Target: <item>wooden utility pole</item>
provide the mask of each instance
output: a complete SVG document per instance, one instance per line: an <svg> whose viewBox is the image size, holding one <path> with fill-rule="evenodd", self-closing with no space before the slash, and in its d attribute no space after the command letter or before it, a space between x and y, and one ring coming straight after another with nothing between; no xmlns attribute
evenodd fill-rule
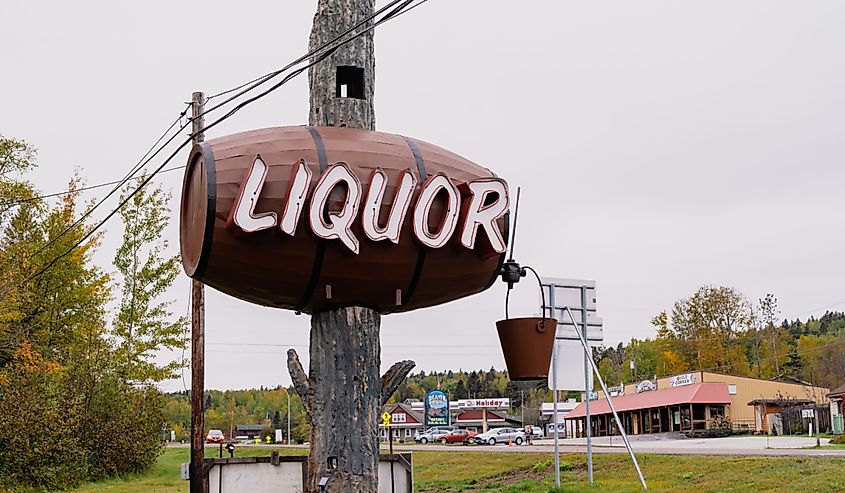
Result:
<svg viewBox="0 0 845 493"><path fill-rule="evenodd" d="M415 365L412 361L398 362L380 379L380 313L365 307L347 307L313 314L311 320L309 375L305 372L294 349L288 350L288 367L296 390L304 403L311 429L306 492L319 492L318 483L323 476L329 479L326 492L378 493L378 421L381 408ZM369 32L335 50L331 56L309 68L310 107L309 126L342 126L375 130L375 119L373 105L375 67L373 32ZM374 12L375 0L319 0L308 44L311 50L321 47Z"/></svg>
<svg viewBox="0 0 845 493"><path fill-rule="evenodd" d="M204 459L204 319L205 312L204 297L204 286L201 282L191 279L191 336L191 404L192 408L191 429L190 493L206 493L208 489L207 479L202 472ZM192 132L194 145L200 143L204 140L204 120L203 114L205 100L203 92L193 92L192 97Z"/></svg>

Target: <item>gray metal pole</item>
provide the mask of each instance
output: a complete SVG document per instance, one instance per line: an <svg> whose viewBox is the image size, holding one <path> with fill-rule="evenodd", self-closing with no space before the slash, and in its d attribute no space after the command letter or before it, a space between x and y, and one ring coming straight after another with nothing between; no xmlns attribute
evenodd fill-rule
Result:
<svg viewBox="0 0 845 493"><path fill-rule="evenodd" d="M558 407L557 384L557 339L555 341L552 358L552 376L553 398L553 422L554 444L555 482L556 487L560 488L560 462L559 447L558 424ZM551 318L555 318L556 313L555 304L555 288L554 284L550 284L550 291L549 302ZM545 307L543 307L543 315L545 318ZM557 326L555 326L555 334L557 334Z"/></svg>
<svg viewBox="0 0 845 493"><path fill-rule="evenodd" d="M290 422L291 404L290 395L288 389L286 389L287 398L288 402L287 411L287 444L290 445L291 443L291 420Z"/></svg>
<svg viewBox="0 0 845 493"><path fill-rule="evenodd" d="M634 465L642 485L643 489L647 489L647 486L636 458L618 414L604 382L593 359L589 358L590 363L593 371L597 377L608 402L616 423L632 461ZM590 350L587 341L586 331L584 331L583 336L578 336L585 351ZM566 310L573 324L577 327L577 323L574 316L568 306ZM582 333L579 330L579 335Z"/></svg>
<svg viewBox="0 0 845 493"><path fill-rule="evenodd" d="M592 360L591 351L588 344L584 349L585 398L585 408L587 455L588 476L589 484L593 484L594 480L593 473L593 462L591 436L590 397L591 388L590 383L591 370L589 364ZM587 337L587 321L586 286L581 286L582 329L580 337L586 342ZM578 327L573 317L573 323L578 333Z"/></svg>

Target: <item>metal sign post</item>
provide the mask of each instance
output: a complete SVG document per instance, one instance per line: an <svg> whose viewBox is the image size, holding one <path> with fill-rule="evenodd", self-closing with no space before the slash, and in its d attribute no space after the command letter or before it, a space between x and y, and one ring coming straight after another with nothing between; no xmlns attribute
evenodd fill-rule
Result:
<svg viewBox="0 0 845 493"><path fill-rule="evenodd" d="M556 342L553 348L552 363L553 400L554 446L555 480L556 487L560 489L560 457L559 452L558 417L557 374L557 345ZM555 300L555 296L554 289L550 289L550 297L549 297L552 314L554 314ZM543 306L543 316L545 316L545 306Z"/></svg>
<svg viewBox="0 0 845 493"><path fill-rule="evenodd" d="M600 374L597 365L591 356L588 360L596 376L605 395L619 430L642 485L643 489L647 489L646 483L624 428L610 396L607 388ZM581 332L582 336L580 339L586 355L591 351L586 337L586 323ZM575 318L568 306L565 310L572 321L575 325ZM589 395L586 401L589 402Z"/></svg>
<svg viewBox="0 0 845 493"><path fill-rule="evenodd" d="M603 341L602 320L596 316L595 297L595 281L548 278L540 280L543 291L548 290L549 307L542 306L543 316L549 316L558 320L553 351L550 385L553 391L553 410L555 418L555 450L556 486L560 486L559 473L558 410L557 393L561 386L567 390L581 390L577 377L579 371L574 367L560 368L558 359L578 364L574 356L582 350L579 344L565 348L576 353L561 353L558 341L581 341L581 331L578 324L571 324L566 320L563 311L567 309L580 310L582 315L581 325L587 328L584 336L594 343ZM590 362L591 356L588 350L583 355L583 386L586 410L586 425L583 429L587 440L588 481L593 484L592 433L590 418L589 399L592 388ZM565 372L563 382L558 374L561 370Z"/></svg>
<svg viewBox="0 0 845 493"><path fill-rule="evenodd" d="M389 441L390 466L391 482L391 492L394 493L395 491L394 467L393 452L393 435L391 427L390 428L392 418L391 414L385 411L382 415L383 424L386 428L388 433Z"/></svg>
<svg viewBox="0 0 845 493"><path fill-rule="evenodd" d="M590 382L590 367L589 363L592 359L591 348L586 344L587 332L587 314L586 291L586 286L580 286L581 296L582 329L579 333L585 345L584 350L584 366L585 392L585 407L586 421L585 432L586 430L588 476L589 484L592 485L594 481L593 472L593 465L591 431L590 404L592 389ZM575 320L567 306L567 311L575 325Z"/></svg>

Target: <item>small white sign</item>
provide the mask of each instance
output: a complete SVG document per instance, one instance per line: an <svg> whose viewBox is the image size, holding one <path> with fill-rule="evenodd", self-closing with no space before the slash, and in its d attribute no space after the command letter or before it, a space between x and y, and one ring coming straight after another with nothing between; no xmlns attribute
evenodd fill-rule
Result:
<svg viewBox="0 0 845 493"><path fill-rule="evenodd" d="M658 389L658 384L656 380L645 380L636 385L635 392L636 394L648 391L654 391Z"/></svg>
<svg viewBox="0 0 845 493"><path fill-rule="evenodd" d="M589 399L590 401L597 400L598 398L598 392L594 391L590 391L588 395L589 395Z"/></svg>
<svg viewBox="0 0 845 493"><path fill-rule="evenodd" d="M803 409L802 412L802 418L813 418L814 416L814 410L812 409Z"/></svg>
<svg viewBox="0 0 845 493"><path fill-rule="evenodd" d="M610 397L613 397L620 396L624 395L624 385L619 385L621 386L609 387L608 389L608 393Z"/></svg>
<svg viewBox="0 0 845 493"><path fill-rule="evenodd" d="M675 376L669 378L669 383L670 387L677 387L696 383L696 373L688 373Z"/></svg>
<svg viewBox="0 0 845 493"><path fill-rule="evenodd" d="M275 429L275 442L278 443L282 443L283 441L283 430L279 429Z"/></svg>

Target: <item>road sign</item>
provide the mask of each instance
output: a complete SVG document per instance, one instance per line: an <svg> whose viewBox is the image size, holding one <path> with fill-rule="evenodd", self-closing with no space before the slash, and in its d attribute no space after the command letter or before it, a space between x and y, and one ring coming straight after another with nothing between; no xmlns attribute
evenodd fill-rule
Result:
<svg viewBox="0 0 845 493"><path fill-rule="evenodd" d="M586 309L587 327L587 340L596 345L603 343L603 320L596 315L596 284L594 280L583 280L556 278L543 278L541 282L546 305L543 309L544 316L558 319L557 339L579 340L579 335L565 311L568 306L580 325L582 318L582 312ZM582 306L581 299L581 293L582 287L586 289L586 307Z"/></svg>
<svg viewBox="0 0 845 493"><path fill-rule="evenodd" d="M383 424L383 426L389 426L391 421L391 414L387 412L384 412L381 416Z"/></svg>
<svg viewBox="0 0 845 493"><path fill-rule="evenodd" d="M557 389L563 390L586 391L588 384L592 391L593 379L592 372L586 371L584 360L584 352L580 342L579 333L565 309L569 308L580 327L583 314L586 313L588 343L592 346L597 346L603 343L603 320L596 315L596 282L592 280L583 280L559 278L543 278L541 282L545 298L540 300L541 305L545 300L545 305L542 309L544 316L556 318L558 322L553 359L557 361L552 363L548 379L549 389L553 388L554 375L552 370L556 369ZM587 301L582 305L582 290L586 292L583 298ZM586 373L588 382L584 382Z"/></svg>
<svg viewBox="0 0 845 493"><path fill-rule="evenodd" d="M814 410L812 409L803 409L801 413L802 414L802 418L813 418L814 416Z"/></svg>

